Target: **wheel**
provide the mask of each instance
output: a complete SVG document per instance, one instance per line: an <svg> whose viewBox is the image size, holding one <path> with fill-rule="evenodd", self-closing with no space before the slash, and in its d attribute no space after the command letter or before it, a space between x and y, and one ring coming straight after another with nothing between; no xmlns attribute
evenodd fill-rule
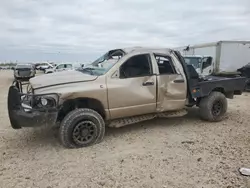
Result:
<svg viewBox="0 0 250 188"><path fill-rule="evenodd" d="M220 92L213 92L208 96L206 97L201 99L199 106L200 110L200 115L203 120L214 122L217 122L222 120L225 113L226 113L227 109L227 100L224 94Z"/></svg>
<svg viewBox="0 0 250 188"><path fill-rule="evenodd" d="M95 111L91 109L85 108L81 108L83 109L78 109L74 110L67 114L61 123L59 131L60 138L62 143L64 147L69 148L75 148L91 146L92 145L98 143L102 141L105 133L105 123L101 115Z"/></svg>

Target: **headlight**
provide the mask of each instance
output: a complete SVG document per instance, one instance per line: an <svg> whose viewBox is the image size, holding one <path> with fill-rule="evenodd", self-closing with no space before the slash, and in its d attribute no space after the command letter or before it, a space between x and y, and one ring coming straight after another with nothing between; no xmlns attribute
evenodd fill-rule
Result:
<svg viewBox="0 0 250 188"><path fill-rule="evenodd" d="M57 103L55 98L51 96L47 96L48 95L44 96L36 96L34 100L33 101L33 105L31 105L35 108L52 108L56 107L56 105Z"/></svg>
<svg viewBox="0 0 250 188"><path fill-rule="evenodd" d="M48 104L48 100L45 98L41 98L40 100L42 105L45 106Z"/></svg>

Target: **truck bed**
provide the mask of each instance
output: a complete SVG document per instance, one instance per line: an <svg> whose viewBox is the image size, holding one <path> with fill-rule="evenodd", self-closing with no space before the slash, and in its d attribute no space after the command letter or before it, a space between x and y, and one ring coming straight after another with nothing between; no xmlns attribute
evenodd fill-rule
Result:
<svg viewBox="0 0 250 188"><path fill-rule="evenodd" d="M194 79L191 83L190 87L192 95L192 98L196 98L205 97L209 95L212 91L219 91L225 94L227 96L225 97L232 98L234 94L235 95L241 95L245 87L246 78L244 77L238 77L232 78L217 76L208 76L204 78L199 80L194 81Z"/></svg>

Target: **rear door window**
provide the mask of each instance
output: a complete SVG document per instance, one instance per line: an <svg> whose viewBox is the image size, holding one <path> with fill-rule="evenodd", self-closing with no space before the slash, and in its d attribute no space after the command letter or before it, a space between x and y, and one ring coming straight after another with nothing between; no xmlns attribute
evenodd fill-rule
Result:
<svg viewBox="0 0 250 188"><path fill-rule="evenodd" d="M156 55L155 56L155 57L158 67L160 75L167 74L176 74L176 71L173 65L173 63L172 58L168 56Z"/></svg>
<svg viewBox="0 0 250 188"><path fill-rule="evenodd" d="M70 68L68 69L72 68L72 64L68 64L67 63L66 68Z"/></svg>

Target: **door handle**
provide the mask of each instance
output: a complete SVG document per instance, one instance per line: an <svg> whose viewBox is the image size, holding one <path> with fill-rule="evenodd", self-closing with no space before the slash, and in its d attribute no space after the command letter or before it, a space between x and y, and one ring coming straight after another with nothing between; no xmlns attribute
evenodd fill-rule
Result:
<svg viewBox="0 0 250 188"><path fill-rule="evenodd" d="M172 81L175 83L184 83L184 79L178 79L176 80Z"/></svg>
<svg viewBox="0 0 250 188"><path fill-rule="evenodd" d="M149 86L154 85L154 82L145 82L141 85L145 86Z"/></svg>

